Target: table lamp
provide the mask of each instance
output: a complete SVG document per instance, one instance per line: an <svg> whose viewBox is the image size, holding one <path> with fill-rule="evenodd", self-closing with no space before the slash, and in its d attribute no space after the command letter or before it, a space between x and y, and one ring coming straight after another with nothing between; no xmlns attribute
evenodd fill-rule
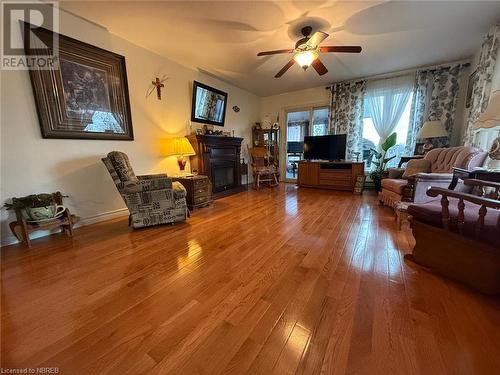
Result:
<svg viewBox="0 0 500 375"><path fill-rule="evenodd" d="M433 145L430 139L435 138L443 137L447 137L448 133L441 121L432 120L434 121L426 121L422 127L419 131L417 135L417 139L427 139L423 147L424 151L426 152L432 149Z"/></svg>
<svg viewBox="0 0 500 375"><path fill-rule="evenodd" d="M500 89L492 93L490 97L488 105L485 111L480 115L478 120L473 124L473 130L488 129L496 128L500 126ZM489 151L489 156L494 162L490 163L488 166L493 169L500 169L500 136L498 136L493 142Z"/></svg>
<svg viewBox="0 0 500 375"><path fill-rule="evenodd" d="M185 173L186 160L185 156L191 156L196 154L192 146L187 138L183 137L178 137L176 138L171 138L166 140L165 153L166 156L177 156L177 160L181 175Z"/></svg>

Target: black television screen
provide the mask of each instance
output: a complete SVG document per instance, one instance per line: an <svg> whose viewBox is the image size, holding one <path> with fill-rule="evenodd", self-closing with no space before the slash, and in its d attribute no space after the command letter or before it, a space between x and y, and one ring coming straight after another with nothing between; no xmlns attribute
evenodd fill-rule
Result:
<svg viewBox="0 0 500 375"><path fill-rule="evenodd" d="M340 134L336 135L316 136L308 136L304 137L304 158L308 160L341 160L345 159L346 149L346 134Z"/></svg>
<svg viewBox="0 0 500 375"><path fill-rule="evenodd" d="M193 88L192 108L191 121L220 126L224 126L227 101L227 93L224 92L196 81L194 81Z"/></svg>

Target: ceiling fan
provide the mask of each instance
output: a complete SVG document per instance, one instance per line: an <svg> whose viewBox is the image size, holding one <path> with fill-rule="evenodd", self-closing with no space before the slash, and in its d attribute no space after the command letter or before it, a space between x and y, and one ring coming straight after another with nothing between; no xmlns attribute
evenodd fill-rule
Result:
<svg viewBox="0 0 500 375"><path fill-rule="evenodd" d="M312 27L306 26L301 29L301 32L304 37L297 41L294 49L288 49L259 52L256 56L263 56L288 53L294 53L293 57L275 76L275 78L280 78L293 64L298 63L305 71L311 64L320 76L326 74L328 70L319 58L319 53L337 52L348 53L360 53L362 49L360 46L327 46L319 47L320 43L330 35L321 31L317 31L311 37Z"/></svg>

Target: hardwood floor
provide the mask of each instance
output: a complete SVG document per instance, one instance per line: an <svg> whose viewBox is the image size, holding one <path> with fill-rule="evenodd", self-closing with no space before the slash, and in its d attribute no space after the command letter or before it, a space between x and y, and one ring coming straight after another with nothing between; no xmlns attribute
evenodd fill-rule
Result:
<svg viewBox="0 0 500 375"><path fill-rule="evenodd" d="M368 193L361 197L348 193L297 188L282 184L278 189L245 192L216 201L214 206L196 211L186 223L131 231L125 218L76 229L73 241L61 235L35 240L31 251L18 245L2 248L2 367L59 367L61 374L445 374L500 374L500 302L404 262L403 255L410 251L413 240L409 229L397 232L392 210L378 206L374 195Z"/></svg>

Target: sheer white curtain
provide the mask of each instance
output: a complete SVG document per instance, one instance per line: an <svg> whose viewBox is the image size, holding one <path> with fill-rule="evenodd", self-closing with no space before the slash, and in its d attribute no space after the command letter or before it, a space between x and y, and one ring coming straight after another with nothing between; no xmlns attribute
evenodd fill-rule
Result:
<svg viewBox="0 0 500 375"><path fill-rule="evenodd" d="M367 82L365 100L365 107L374 124L375 129L380 137L381 143L394 131L405 109L412 92L414 85L414 75L410 75L403 76L385 79L375 80Z"/></svg>

